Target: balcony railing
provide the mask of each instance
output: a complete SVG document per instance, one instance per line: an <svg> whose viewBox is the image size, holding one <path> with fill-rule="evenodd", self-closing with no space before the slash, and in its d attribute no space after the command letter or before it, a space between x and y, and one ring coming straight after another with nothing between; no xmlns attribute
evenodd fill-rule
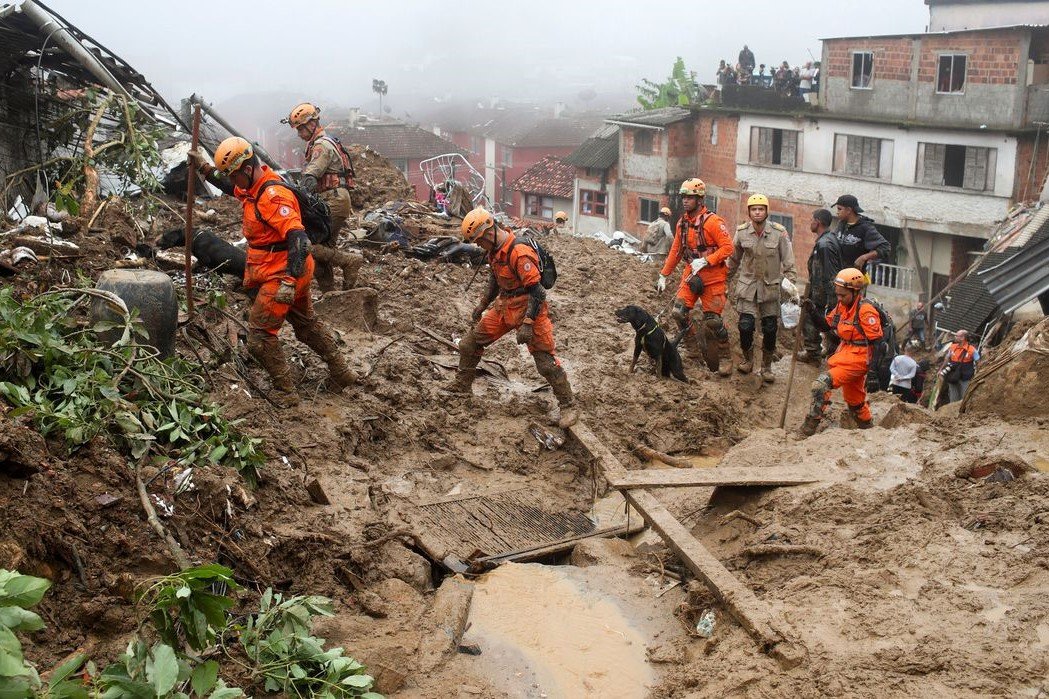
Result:
<svg viewBox="0 0 1049 699"><path fill-rule="evenodd" d="M916 288L915 281L915 270L909 267L886 264L876 264L871 275L871 284L877 286L907 292L914 292Z"/></svg>

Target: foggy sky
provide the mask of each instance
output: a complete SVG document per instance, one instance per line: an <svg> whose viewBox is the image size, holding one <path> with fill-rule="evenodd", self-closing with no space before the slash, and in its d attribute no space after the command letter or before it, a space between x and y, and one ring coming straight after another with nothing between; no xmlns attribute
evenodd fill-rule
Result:
<svg viewBox="0 0 1049 699"><path fill-rule="evenodd" d="M365 3L330 0L279 2L268 0L105 0L46 0L51 7L140 70L172 104L194 92L217 104L239 95L274 92L328 104L377 111L378 102L370 87L373 78L385 79L389 85L388 103L397 117L432 98L473 99L492 97L552 101L571 98L587 87L598 92L597 104L617 98L628 106L640 78L664 79L679 54L701 82L712 83L719 58L735 61L740 48L747 42L759 63L774 65L785 59L793 65L809 60L809 50L819 59L820 37L921 32L929 21L923 0L884 0L868 3L833 0L754 0L739 2L600 2L585 0L478 1L375 0Z"/></svg>

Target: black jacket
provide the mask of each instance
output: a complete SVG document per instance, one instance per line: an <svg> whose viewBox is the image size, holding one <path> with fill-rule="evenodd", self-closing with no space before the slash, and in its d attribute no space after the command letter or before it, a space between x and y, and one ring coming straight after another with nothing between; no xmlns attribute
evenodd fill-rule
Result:
<svg viewBox="0 0 1049 699"><path fill-rule="evenodd" d="M841 247L835 232L828 229L816 240L807 262L808 278L807 296L818 306L826 307L835 296L833 281L837 273L842 268Z"/></svg>
<svg viewBox="0 0 1049 699"><path fill-rule="evenodd" d="M877 251L879 260L888 261L891 252L889 243L878 230L871 218L861 215L856 224L849 226L843 219L839 224L836 234L841 247L841 260L844 267L853 267L856 259L862 255L873 250Z"/></svg>

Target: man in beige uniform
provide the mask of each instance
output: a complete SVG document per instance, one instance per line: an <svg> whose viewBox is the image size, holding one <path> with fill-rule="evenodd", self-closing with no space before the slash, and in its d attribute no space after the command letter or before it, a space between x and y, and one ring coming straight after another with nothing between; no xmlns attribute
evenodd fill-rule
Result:
<svg viewBox="0 0 1049 699"><path fill-rule="evenodd" d="M781 286L793 297L797 296L795 263L792 245L786 230L782 225L768 221L768 198L762 194L754 194L748 200L748 212L749 222L738 226L733 243L733 252L726 262L730 274L738 268L735 306L739 316L738 325L740 344L744 360L736 369L744 374L753 370L753 344L757 317L761 318L762 346L762 359L761 378L768 383L774 382L771 366L776 346Z"/></svg>
<svg viewBox="0 0 1049 699"><path fill-rule="evenodd" d="M649 254L658 265L662 265L665 261L669 252L674 235L670 223L672 212L669 207L664 206L660 210L660 214L656 221L649 224L645 238L641 246L641 252Z"/></svg>
<svg viewBox="0 0 1049 699"><path fill-rule="evenodd" d="M351 213L351 203L348 188L350 178L348 156L344 156L340 145L331 137L326 135L319 123L320 109L309 103L302 103L292 110L287 120L301 139L307 142L306 153L307 162L302 172L301 187L315 193L329 205L332 221L332 237L327 241L314 245L312 251L316 264L315 277L322 292L332 291L335 287L333 267L340 267L343 272L343 290L353 288L356 284L363 257L336 249L339 233Z"/></svg>

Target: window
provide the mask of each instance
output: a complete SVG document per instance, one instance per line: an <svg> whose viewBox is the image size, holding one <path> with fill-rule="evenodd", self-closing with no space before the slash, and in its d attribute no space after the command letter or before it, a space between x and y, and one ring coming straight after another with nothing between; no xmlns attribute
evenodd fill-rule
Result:
<svg viewBox="0 0 1049 699"><path fill-rule="evenodd" d="M654 221L659 217L660 202L656 200L642 198L639 200L640 204L639 221L646 223Z"/></svg>
<svg viewBox="0 0 1049 699"><path fill-rule="evenodd" d="M396 168L406 176L404 177L408 177L408 159L393 159L389 162Z"/></svg>
<svg viewBox="0 0 1049 699"><path fill-rule="evenodd" d="M502 150L502 156L503 154L502 163L503 166L509 168L513 167L513 152L511 148L504 146Z"/></svg>
<svg viewBox="0 0 1049 699"><path fill-rule="evenodd" d="M834 171L853 176L880 179L891 179L893 148L893 140L851 135L835 134Z"/></svg>
<svg viewBox="0 0 1049 699"><path fill-rule="evenodd" d="M711 124L711 132L710 141L711 145L717 145L718 141L718 120L714 119Z"/></svg>
<svg viewBox="0 0 1049 699"><path fill-rule="evenodd" d="M710 211L717 214L718 197L714 195L706 195L704 198L704 206Z"/></svg>
<svg viewBox="0 0 1049 699"><path fill-rule="evenodd" d="M993 190L995 177L997 149L946 144L918 143L918 152L916 182L923 185L957 187L979 191Z"/></svg>
<svg viewBox="0 0 1049 699"><path fill-rule="evenodd" d="M484 141L481 137L475 136L471 136L470 141L470 148L471 152L475 154L479 154L483 153L484 149Z"/></svg>
<svg viewBox="0 0 1049 699"><path fill-rule="evenodd" d="M750 162L771 165L780 165L793 168L798 166L798 131L759 127L751 127L751 139Z"/></svg>
<svg viewBox="0 0 1049 699"><path fill-rule="evenodd" d="M653 135L651 131L643 130L638 130L634 136L634 144L633 153L638 154L648 155L653 153Z"/></svg>
<svg viewBox="0 0 1049 699"><path fill-rule="evenodd" d="M525 212L527 216L548 219L552 219L554 215L554 202L552 197L547 197L531 194L527 194L525 204Z"/></svg>
<svg viewBox="0 0 1049 699"><path fill-rule="evenodd" d="M937 93L946 94L963 94L966 70L967 56L959 54L939 55L937 86Z"/></svg>
<svg viewBox="0 0 1049 699"><path fill-rule="evenodd" d="M786 230L790 238L792 238L793 232L793 220L792 216L776 214L769 214L768 219L771 222L781 224Z"/></svg>
<svg viewBox="0 0 1049 699"><path fill-rule="evenodd" d="M852 52L852 68L851 87L855 89L870 89L871 85L873 70L873 52Z"/></svg>
<svg viewBox="0 0 1049 699"><path fill-rule="evenodd" d="M593 190L583 190L579 190L580 198L580 206L579 210L582 215L601 217L607 217L607 193Z"/></svg>

